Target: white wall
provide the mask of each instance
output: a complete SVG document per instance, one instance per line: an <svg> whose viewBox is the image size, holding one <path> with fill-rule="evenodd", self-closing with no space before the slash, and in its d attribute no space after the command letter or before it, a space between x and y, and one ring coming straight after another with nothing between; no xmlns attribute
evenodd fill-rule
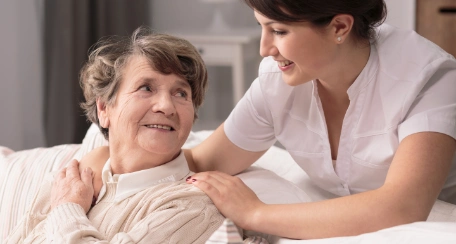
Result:
<svg viewBox="0 0 456 244"><path fill-rule="evenodd" d="M407 29L411 29L415 30L415 22L416 0L385 0L387 7L388 12L386 22L397 27Z"/></svg>
<svg viewBox="0 0 456 244"><path fill-rule="evenodd" d="M1 76L0 81L0 114L1 118L0 133L0 145L9 146L13 148L19 148L22 143L22 134L20 126L20 108L18 95L19 89L17 81L17 66L18 62L17 53L18 50L17 43L18 38L16 29L19 27L14 20L17 12L17 5L14 0L4 0L0 2L0 31L3 37L0 43L0 52L3 56L0 60L0 72Z"/></svg>
<svg viewBox="0 0 456 244"><path fill-rule="evenodd" d="M37 147L44 146L43 118L42 103L43 99L42 94L43 85L42 84L43 71L42 58L42 42L40 37L41 27L41 8L42 0L28 1L0 0L0 32L3 36L0 40L0 52L3 56L0 60L0 145L8 147L14 150L18 150Z"/></svg>

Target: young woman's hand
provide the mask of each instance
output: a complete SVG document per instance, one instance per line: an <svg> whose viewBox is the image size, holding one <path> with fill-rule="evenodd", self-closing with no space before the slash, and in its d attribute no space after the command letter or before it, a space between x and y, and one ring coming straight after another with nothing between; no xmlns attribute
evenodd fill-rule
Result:
<svg viewBox="0 0 456 244"><path fill-rule="evenodd" d="M68 203L74 203L79 204L87 214L91 206L93 198L92 171L90 168L86 168L80 173L78 168L79 164L77 160L71 160L67 167L62 169L55 175L54 180L52 184L51 197L51 210L61 204Z"/></svg>
<svg viewBox="0 0 456 244"><path fill-rule="evenodd" d="M240 178L216 171L211 171L209 172L204 172L196 174L187 179L187 183L191 183L206 193L211 199L222 214L226 217L230 219L236 224L242 228L247 229L251 229L250 226L254 226L255 219L260 213L262 207L267 206L262 202L261 202L254 192L244 184Z"/></svg>

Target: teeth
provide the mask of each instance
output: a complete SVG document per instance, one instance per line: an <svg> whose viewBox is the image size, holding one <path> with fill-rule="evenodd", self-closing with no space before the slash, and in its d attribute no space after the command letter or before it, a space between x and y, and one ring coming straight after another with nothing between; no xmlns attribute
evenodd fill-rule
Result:
<svg viewBox="0 0 456 244"><path fill-rule="evenodd" d="M162 125L146 125L146 127L151 128L157 128L162 129L171 130L171 127L170 126Z"/></svg>
<svg viewBox="0 0 456 244"><path fill-rule="evenodd" d="M279 66L283 67L287 66L293 62L286 60L288 61L278 61Z"/></svg>

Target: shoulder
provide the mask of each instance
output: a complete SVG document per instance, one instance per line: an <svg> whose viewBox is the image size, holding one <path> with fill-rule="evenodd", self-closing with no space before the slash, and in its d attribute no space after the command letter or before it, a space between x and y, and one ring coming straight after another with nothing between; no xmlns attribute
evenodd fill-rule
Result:
<svg viewBox="0 0 456 244"><path fill-rule="evenodd" d="M106 161L109 157L109 147L107 146L102 146L94 149L84 156L81 161L91 159L89 160L98 159L106 159Z"/></svg>
<svg viewBox="0 0 456 244"><path fill-rule="evenodd" d="M162 209L185 209L189 214L192 213L196 214L204 212L216 215L219 213L217 209L209 197L201 190L191 184L181 181L176 182L172 182L159 184L151 187L136 196L141 198L143 203L147 204L152 212Z"/></svg>
<svg viewBox="0 0 456 244"><path fill-rule="evenodd" d="M95 162L101 162L105 163L108 159L110 155L108 146L102 146L94 149L84 156L81 160L80 164L83 165L92 165L94 161Z"/></svg>
<svg viewBox="0 0 456 244"><path fill-rule="evenodd" d="M385 24L377 28L377 38L375 44L378 51L381 68L388 69L387 71L393 74L396 69L397 72L415 77L420 74L432 72L442 67L451 66L456 67L456 61L453 56L446 52L437 45L429 40L423 37L414 31L401 29Z"/></svg>
<svg viewBox="0 0 456 244"><path fill-rule="evenodd" d="M378 58L378 69L377 80L382 81L377 84L386 97L395 94L402 94L403 103L406 112L411 102L422 92L424 87L433 86L436 82L441 86L446 86L448 90L456 84L453 82L456 69L456 61L453 56L443 50L435 44L411 30L404 30L384 24L377 29L378 36L376 41L372 46L377 50ZM398 103L398 95L393 99Z"/></svg>

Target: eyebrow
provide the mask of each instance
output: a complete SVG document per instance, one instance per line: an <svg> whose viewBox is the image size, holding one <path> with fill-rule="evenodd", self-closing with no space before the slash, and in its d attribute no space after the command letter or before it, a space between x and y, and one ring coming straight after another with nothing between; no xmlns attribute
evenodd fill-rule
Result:
<svg viewBox="0 0 456 244"><path fill-rule="evenodd" d="M191 87L188 81L180 79L176 80L176 81L178 84L179 85L189 89L191 89Z"/></svg>
<svg viewBox="0 0 456 244"><path fill-rule="evenodd" d="M281 23L277 21L269 21L264 24L266 26L276 23ZM262 25L258 22L257 23L258 25Z"/></svg>
<svg viewBox="0 0 456 244"><path fill-rule="evenodd" d="M152 84L156 83L158 79L154 78L144 77L139 79L134 83L142 83L146 82L147 83ZM191 89L191 86L187 81L180 78L176 80L175 81L176 85L179 86L186 88Z"/></svg>

